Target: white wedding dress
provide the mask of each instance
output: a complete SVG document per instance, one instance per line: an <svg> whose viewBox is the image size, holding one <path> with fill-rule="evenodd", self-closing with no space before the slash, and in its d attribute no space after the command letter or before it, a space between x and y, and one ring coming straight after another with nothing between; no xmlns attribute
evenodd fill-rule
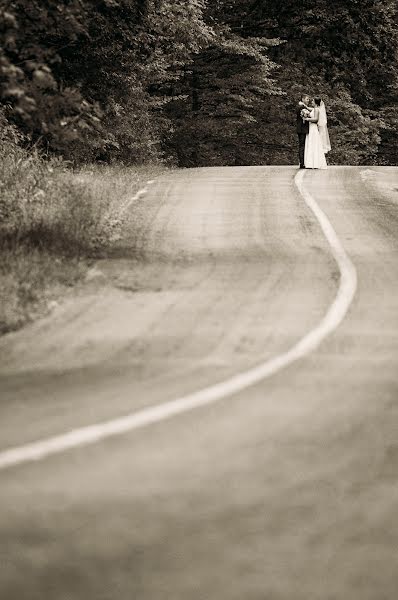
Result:
<svg viewBox="0 0 398 600"><path fill-rule="evenodd" d="M305 149L304 164L307 169L327 169L327 165L323 143L318 127L318 123L309 122L309 132L306 138ZM312 119L314 116L314 110L312 110L310 116Z"/></svg>

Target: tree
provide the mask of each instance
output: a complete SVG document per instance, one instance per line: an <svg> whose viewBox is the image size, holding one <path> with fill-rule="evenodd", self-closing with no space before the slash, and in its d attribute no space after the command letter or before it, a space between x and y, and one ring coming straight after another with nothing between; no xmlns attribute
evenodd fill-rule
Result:
<svg viewBox="0 0 398 600"><path fill-rule="evenodd" d="M165 119L159 117L160 98L152 98L149 88L178 78L183 66L190 56L211 40L211 30L201 18L203 7L201 0L99 0L17 0L3 4L0 16L1 53L0 58L0 99L9 106L9 115L34 142L40 141L50 149L74 160L112 157L140 161L153 157L159 144Z"/></svg>
<svg viewBox="0 0 398 600"><path fill-rule="evenodd" d="M224 4L219 2L207 5L205 16L207 23L211 24L214 33L212 43L194 55L190 64L186 65L183 78L174 86L172 93L176 98L168 107L168 113L173 123L174 134L167 144L177 155L179 164L186 166L238 164L256 164L264 161L264 155L261 151L261 147L255 144L255 126L269 95L277 95L281 93L271 76L275 65L269 58L267 54L270 47L280 42L276 39L258 38L244 38L233 32L225 21Z"/></svg>
<svg viewBox="0 0 398 600"><path fill-rule="evenodd" d="M310 90L324 97L329 107L334 145L333 159L345 163L370 162L380 160L379 145L387 126L391 136L394 129L394 120L388 120L391 113L383 109L397 104L398 80L397 60L398 52L397 1L391 0L381 3L376 0L356 1L337 0L331 4L324 0L314 3L308 0L298 3L293 0L278 2L258 0L247 3L238 0L237 5L245 4L245 8L239 28L243 35L271 36L276 34L287 42L272 49L269 55L282 67L278 72L277 81L287 94L286 100L280 110L281 122L289 123L294 101L303 90ZM263 134L268 137L269 132L266 127Z"/></svg>
<svg viewBox="0 0 398 600"><path fill-rule="evenodd" d="M0 99L12 121L34 142L73 161L92 160L139 162L165 157L185 166L215 164L290 164L296 161L296 143L294 125L294 105L302 90L322 95L328 106L333 148L331 161L352 164L396 161L398 126L398 5L397 0L343 0L310 2L255 0L35 0L0 0Z"/></svg>

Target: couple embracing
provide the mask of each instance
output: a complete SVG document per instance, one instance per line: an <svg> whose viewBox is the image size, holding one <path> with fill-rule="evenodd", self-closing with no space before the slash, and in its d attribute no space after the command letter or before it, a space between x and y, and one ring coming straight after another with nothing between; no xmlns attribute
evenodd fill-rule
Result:
<svg viewBox="0 0 398 600"><path fill-rule="evenodd" d="M331 150L330 142L327 125L327 118L325 104L318 96L311 100L309 96L304 94L297 106L297 130L299 145L299 152L300 168L315 169L327 169L327 164L325 154Z"/></svg>

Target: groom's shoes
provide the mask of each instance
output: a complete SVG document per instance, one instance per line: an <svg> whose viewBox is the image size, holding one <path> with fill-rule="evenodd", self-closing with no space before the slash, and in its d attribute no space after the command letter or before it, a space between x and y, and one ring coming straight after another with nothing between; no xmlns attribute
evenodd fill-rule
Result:
<svg viewBox="0 0 398 600"><path fill-rule="evenodd" d="M303 165L300 165L300 169L305 169L307 168Z"/></svg>

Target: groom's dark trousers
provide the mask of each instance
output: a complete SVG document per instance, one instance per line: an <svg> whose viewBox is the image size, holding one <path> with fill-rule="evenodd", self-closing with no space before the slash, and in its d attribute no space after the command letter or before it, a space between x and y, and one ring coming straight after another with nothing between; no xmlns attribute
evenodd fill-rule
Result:
<svg viewBox="0 0 398 600"><path fill-rule="evenodd" d="M307 133L298 133L299 152L299 156L300 168L304 168L305 145Z"/></svg>
<svg viewBox="0 0 398 600"><path fill-rule="evenodd" d="M296 119L299 149L299 156L300 168L304 168L304 163L305 147L306 137L309 132L309 122L303 120L301 114L302 106L298 104L296 111Z"/></svg>

